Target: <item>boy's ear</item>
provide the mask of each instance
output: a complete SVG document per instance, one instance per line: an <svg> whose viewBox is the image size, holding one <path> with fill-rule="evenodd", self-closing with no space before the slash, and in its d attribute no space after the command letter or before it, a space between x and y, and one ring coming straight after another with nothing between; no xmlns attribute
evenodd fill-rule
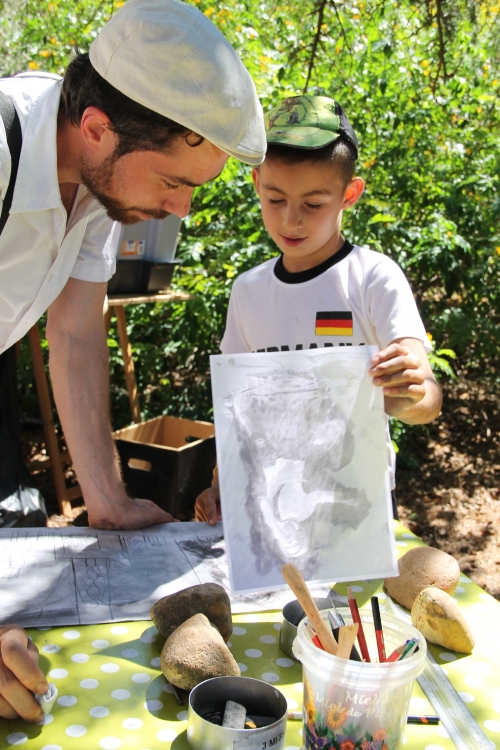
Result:
<svg viewBox="0 0 500 750"><path fill-rule="evenodd" d="M253 167L252 172L252 177L256 191L259 192L260 180L260 176L258 168Z"/></svg>
<svg viewBox="0 0 500 750"><path fill-rule="evenodd" d="M344 200L342 205L342 209L350 208L356 203L361 196L363 192L365 184L363 179L359 177L354 177L346 188L344 196Z"/></svg>

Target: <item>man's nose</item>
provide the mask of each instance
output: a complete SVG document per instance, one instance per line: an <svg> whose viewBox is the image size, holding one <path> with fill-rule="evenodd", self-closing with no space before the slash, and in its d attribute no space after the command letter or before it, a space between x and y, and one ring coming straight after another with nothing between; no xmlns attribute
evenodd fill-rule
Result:
<svg viewBox="0 0 500 750"><path fill-rule="evenodd" d="M184 218L189 214L193 190L187 189L187 190L170 195L162 203L162 208L179 217L180 218Z"/></svg>

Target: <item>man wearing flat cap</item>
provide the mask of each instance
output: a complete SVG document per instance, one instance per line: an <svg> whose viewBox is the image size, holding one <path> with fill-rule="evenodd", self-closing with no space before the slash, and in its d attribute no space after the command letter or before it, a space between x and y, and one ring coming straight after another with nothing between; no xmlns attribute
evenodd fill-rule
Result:
<svg viewBox="0 0 500 750"><path fill-rule="evenodd" d="M87 506L90 524L97 527L131 529L174 520L171 516L147 500L126 497L112 441L108 412L107 350L102 315L107 282L114 272L119 227L113 222L132 223L149 218L161 219L172 213L184 218L189 211L193 189L219 175L229 155L255 166L264 159L265 141L263 118L253 82L234 50L208 19L195 8L175 0L129 0L104 27L87 54L78 55L70 65L63 80L54 75L29 73L0 81L0 199L4 207L11 202L0 238L0 356L25 334L47 309L51 375L57 407ZM38 651L20 627L13 625L0 628L0 716L38 721L44 716L32 693L44 694L49 685L37 665ZM18 116L22 144L16 178L4 121L4 113Z"/></svg>
<svg viewBox="0 0 500 750"><path fill-rule="evenodd" d="M48 309L47 337L50 349L50 371L57 408L87 506L90 524L94 527L132 529L173 520L171 516L146 499L129 499L123 487L109 424L107 352L102 315L107 282L114 272L120 222L130 224L149 218L161 219L172 213L184 218L188 213L194 188L219 175L229 155L255 166L264 158L265 138L262 113L253 82L231 45L205 16L193 7L175 0L129 0L104 27L86 54L79 54L70 64L63 79L47 73L27 73L0 81L1 113L9 106L20 124L22 143L17 173L12 181L10 142L0 118L0 208L10 186L13 191L8 216L0 237L0 354L10 349Z"/></svg>

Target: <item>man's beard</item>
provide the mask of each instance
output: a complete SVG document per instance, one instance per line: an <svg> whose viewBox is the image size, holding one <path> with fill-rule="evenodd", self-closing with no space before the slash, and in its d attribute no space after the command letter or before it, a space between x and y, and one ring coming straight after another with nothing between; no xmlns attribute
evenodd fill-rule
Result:
<svg viewBox="0 0 500 750"><path fill-rule="evenodd" d="M82 160L80 164L80 177L81 181L91 194L101 203L110 219L126 225L136 224L145 219L137 214L146 215L150 218L163 219L171 214L167 210L134 206L127 206L122 202L110 195L111 187L114 171L114 165L117 160L116 154L110 154L99 167L92 166Z"/></svg>

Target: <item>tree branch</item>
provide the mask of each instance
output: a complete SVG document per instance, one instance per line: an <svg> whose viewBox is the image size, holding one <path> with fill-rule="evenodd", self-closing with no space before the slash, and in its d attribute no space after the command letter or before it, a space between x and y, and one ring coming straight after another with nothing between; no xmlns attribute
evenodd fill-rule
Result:
<svg viewBox="0 0 500 750"><path fill-rule="evenodd" d="M324 12L329 0L321 0L316 10L318 14L318 18L316 32L312 43L311 54L309 61L308 69L305 86L302 93L306 94L314 66L315 58L318 45L322 33L321 28L323 24Z"/></svg>

